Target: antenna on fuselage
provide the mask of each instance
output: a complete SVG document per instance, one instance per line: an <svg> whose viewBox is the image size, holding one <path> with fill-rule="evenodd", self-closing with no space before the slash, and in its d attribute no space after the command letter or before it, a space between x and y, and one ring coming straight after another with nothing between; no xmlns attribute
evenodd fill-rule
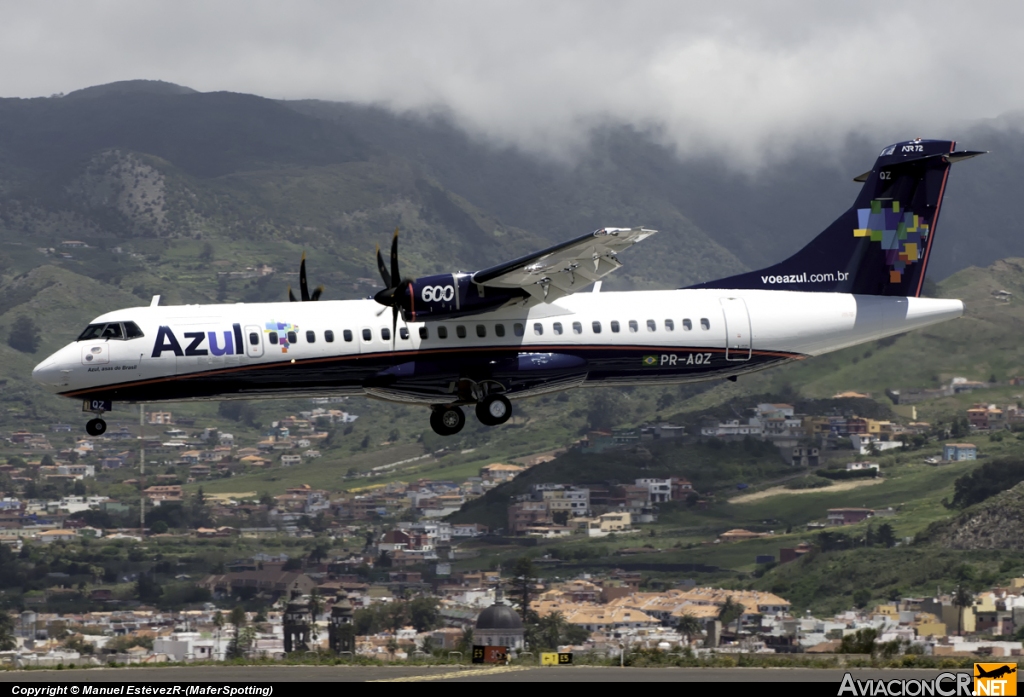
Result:
<svg viewBox="0 0 1024 697"><path fill-rule="evenodd" d="M154 295L151 301L150 307L155 307L159 306L160 301L161 297L160 295Z"/></svg>

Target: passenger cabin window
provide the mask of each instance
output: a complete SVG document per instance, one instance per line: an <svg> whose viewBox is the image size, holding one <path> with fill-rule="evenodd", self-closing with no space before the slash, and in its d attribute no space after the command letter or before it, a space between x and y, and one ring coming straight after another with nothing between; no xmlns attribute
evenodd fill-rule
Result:
<svg viewBox="0 0 1024 697"><path fill-rule="evenodd" d="M618 321L611 321L610 326L612 333L619 333L620 331L620 325Z"/></svg>
<svg viewBox="0 0 1024 697"><path fill-rule="evenodd" d="M349 342L353 341L353 334L351 330L343 330L343 337L344 341Z"/></svg>
<svg viewBox="0 0 1024 697"><path fill-rule="evenodd" d="M334 343L335 337L333 330L325 330L324 337L325 341L329 343Z"/></svg>
<svg viewBox="0 0 1024 697"><path fill-rule="evenodd" d="M372 340L372 334L370 329L364 328L362 331L362 339L367 342Z"/></svg>
<svg viewBox="0 0 1024 697"><path fill-rule="evenodd" d="M409 340L409 332L407 327L400 327L399 330L399 337L403 340Z"/></svg>
<svg viewBox="0 0 1024 697"><path fill-rule="evenodd" d="M544 332L542 323L534 323L533 328L535 335L543 335Z"/></svg>
<svg viewBox="0 0 1024 697"><path fill-rule="evenodd" d="M316 339L315 332L311 330L306 330L306 341L309 343L315 343Z"/></svg>
<svg viewBox="0 0 1024 697"><path fill-rule="evenodd" d="M638 325L637 321L631 319L628 323L629 329L631 333L635 333L638 332Z"/></svg>
<svg viewBox="0 0 1024 697"><path fill-rule="evenodd" d="M673 319L665 319L664 326L666 331L674 331L675 327Z"/></svg>
<svg viewBox="0 0 1024 697"><path fill-rule="evenodd" d="M419 337L421 340L425 340L429 338L429 334L427 326L420 326L418 329Z"/></svg>
<svg viewBox="0 0 1024 697"><path fill-rule="evenodd" d="M524 325L521 323L514 323L514 335L518 337L524 336Z"/></svg>
<svg viewBox="0 0 1024 697"><path fill-rule="evenodd" d="M456 331L457 337L461 339L465 339L467 335L467 331L465 325L456 325Z"/></svg>
<svg viewBox="0 0 1024 697"><path fill-rule="evenodd" d="M559 322L554 322L553 325L553 333L556 335L563 335L563 325Z"/></svg>
<svg viewBox="0 0 1024 697"><path fill-rule="evenodd" d="M573 333L578 335L582 333L582 323L578 322L573 322L572 326L573 330Z"/></svg>
<svg viewBox="0 0 1024 697"><path fill-rule="evenodd" d="M384 327L386 328L381 328L380 332L382 340L387 341L391 341L391 329Z"/></svg>
<svg viewBox="0 0 1024 697"><path fill-rule="evenodd" d="M290 344L297 344L297 333L292 331L287 332L287 337Z"/></svg>
<svg viewBox="0 0 1024 697"><path fill-rule="evenodd" d="M268 337L270 343L274 345L278 344L278 335L276 331L270 331Z"/></svg>
<svg viewBox="0 0 1024 697"><path fill-rule="evenodd" d="M479 324L476 327L476 333L479 338L486 338L487 334L485 325Z"/></svg>
<svg viewBox="0 0 1024 697"><path fill-rule="evenodd" d="M646 321L647 331L652 332L656 331L656 326L657 326L655 321L651 319L650 319Z"/></svg>
<svg viewBox="0 0 1024 697"><path fill-rule="evenodd" d="M448 335L448 331L446 326L438 326L437 331L437 335L439 339L447 339Z"/></svg>
<svg viewBox="0 0 1024 697"><path fill-rule="evenodd" d="M701 328L704 330L709 330L710 328L710 323L708 319L706 318L701 318L700 323L701 321Z"/></svg>
<svg viewBox="0 0 1024 697"><path fill-rule="evenodd" d="M684 331L688 331L692 330L692 323L690 319L683 319L682 324Z"/></svg>
<svg viewBox="0 0 1024 697"><path fill-rule="evenodd" d="M259 336L257 332L250 332L248 336L250 345L255 346L259 344Z"/></svg>
<svg viewBox="0 0 1024 697"><path fill-rule="evenodd" d="M498 337L505 337L505 329L504 325L500 323L495 325L495 335Z"/></svg>
<svg viewBox="0 0 1024 697"><path fill-rule="evenodd" d="M600 334L602 331L602 326L600 321L592 321L592 329L595 334Z"/></svg>

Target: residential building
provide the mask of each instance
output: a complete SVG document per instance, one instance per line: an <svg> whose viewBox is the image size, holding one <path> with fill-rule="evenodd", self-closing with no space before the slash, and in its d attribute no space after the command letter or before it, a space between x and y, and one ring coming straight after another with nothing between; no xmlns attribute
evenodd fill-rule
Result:
<svg viewBox="0 0 1024 697"><path fill-rule="evenodd" d="M648 490L648 503L663 503L672 500L672 479L664 479L642 478L635 480L636 485L641 487L646 486Z"/></svg>
<svg viewBox="0 0 1024 697"><path fill-rule="evenodd" d="M977 459L977 449L976 445L969 443L945 443L943 451L943 459L946 461L965 461Z"/></svg>
<svg viewBox="0 0 1024 697"><path fill-rule="evenodd" d="M183 497L182 489L180 485L162 485L160 486L150 486L142 492L151 502L157 505L164 501L173 502L181 502Z"/></svg>
<svg viewBox="0 0 1024 697"><path fill-rule="evenodd" d="M835 508L827 510L827 516L828 524L834 526L855 524L873 516L874 512L873 509L861 508Z"/></svg>
<svg viewBox="0 0 1024 697"><path fill-rule="evenodd" d="M79 536L77 530L63 529L52 529L38 534L35 538L39 541L47 544L55 542L68 542L77 540Z"/></svg>
<svg viewBox="0 0 1024 697"><path fill-rule="evenodd" d="M527 528L538 523L552 522L546 501L522 501L508 505L508 534L516 535L525 533Z"/></svg>
<svg viewBox="0 0 1024 697"><path fill-rule="evenodd" d="M820 450L816 447L797 446L792 449L792 464L795 467L810 468L817 468L820 464Z"/></svg>

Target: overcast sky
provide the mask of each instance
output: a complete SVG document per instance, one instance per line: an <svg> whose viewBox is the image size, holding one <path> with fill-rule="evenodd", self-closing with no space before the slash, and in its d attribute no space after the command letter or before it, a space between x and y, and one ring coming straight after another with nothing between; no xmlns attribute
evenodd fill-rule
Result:
<svg viewBox="0 0 1024 697"><path fill-rule="evenodd" d="M35 97L123 79L162 79L204 91L231 90L278 98L313 98L380 103L399 110L443 110L480 135L535 150L566 153L585 143L588 127L601 122L624 122L658 131L682 153L725 152L735 161L754 161L783 153L801 138L827 144L853 131L955 139L957 124L1024 108L1024 2L716 2L512 2L316 1L88 2L0 2L0 97Z"/></svg>

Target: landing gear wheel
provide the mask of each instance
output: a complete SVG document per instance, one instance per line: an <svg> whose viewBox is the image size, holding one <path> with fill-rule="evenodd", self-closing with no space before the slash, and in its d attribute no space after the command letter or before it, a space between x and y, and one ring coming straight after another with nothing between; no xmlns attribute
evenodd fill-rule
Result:
<svg viewBox="0 0 1024 697"><path fill-rule="evenodd" d="M483 424L487 426L495 426L500 425L508 421L512 414L512 408L511 404L507 398L500 394L491 394L476 404L475 410L478 420Z"/></svg>
<svg viewBox="0 0 1024 697"><path fill-rule="evenodd" d="M457 406L444 406L440 407L435 407L431 413L430 424L435 433L445 436L453 435L461 431L465 423L465 415L462 409Z"/></svg>
<svg viewBox="0 0 1024 697"><path fill-rule="evenodd" d="M104 420L100 418L95 418L87 422L86 427L87 433L91 436L99 436L105 433L107 426Z"/></svg>

